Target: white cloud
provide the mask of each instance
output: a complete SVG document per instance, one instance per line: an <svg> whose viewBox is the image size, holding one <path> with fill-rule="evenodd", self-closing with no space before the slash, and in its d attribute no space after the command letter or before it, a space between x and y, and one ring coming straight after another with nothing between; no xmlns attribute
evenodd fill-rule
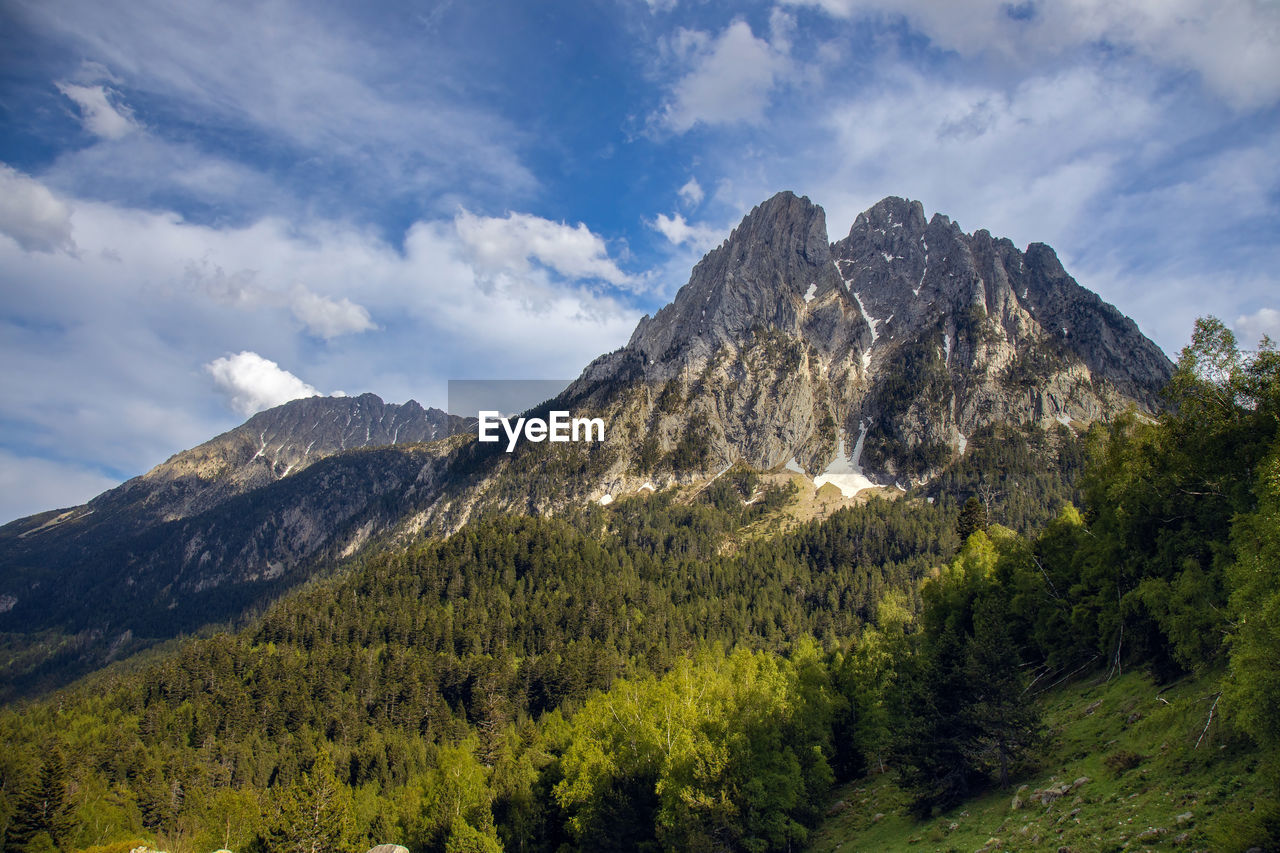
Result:
<svg viewBox="0 0 1280 853"><path fill-rule="evenodd" d="M676 213L670 218L660 212L650 226L662 234L672 245L690 244L691 247L704 251L714 247L722 241L725 235L721 230L705 225L690 225L681 214Z"/></svg>
<svg viewBox="0 0 1280 853"><path fill-rule="evenodd" d="M680 134L699 124L759 123L762 119L772 92L789 70L791 64L784 51L755 36L746 21L735 20L715 39L700 31L680 30L670 47L678 59L691 66L689 71L673 85L670 98L661 112L661 123Z"/></svg>
<svg viewBox="0 0 1280 853"><path fill-rule="evenodd" d="M75 251L71 235L71 208L40 183L4 164L0 164L0 231L12 238L23 250L44 252L63 251Z"/></svg>
<svg viewBox="0 0 1280 853"><path fill-rule="evenodd" d="M347 334L357 333L377 328L366 309L345 298L337 300L311 292L301 285L296 285L290 293L292 313L313 334L328 340Z"/></svg>
<svg viewBox="0 0 1280 853"><path fill-rule="evenodd" d="M1264 335L1270 337L1273 343L1280 342L1280 310L1264 306L1251 314L1238 316L1233 327L1243 348L1253 348Z"/></svg>
<svg viewBox="0 0 1280 853"><path fill-rule="evenodd" d="M688 206L695 207L701 203L705 196L704 191L696 179L691 177L678 191L679 198Z"/></svg>
<svg viewBox="0 0 1280 853"><path fill-rule="evenodd" d="M106 475L95 469L78 464L44 458L19 456L0 447L0 524L38 512L56 508L65 508L80 505L96 495L119 484L120 480Z"/></svg>
<svg viewBox="0 0 1280 853"><path fill-rule="evenodd" d="M246 416L296 399L320 395L319 391L272 361L250 351L244 351L237 354L218 358L205 366L220 391L226 395L233 409Z"/></svg>
<svg viewBox="0 0 1280 853"><path fill-rule="evenodd" d="M888 194L921 199L927 207L957 217L967 229L986 228L1023 245L1033 241L1058 241L1088 221L1082 214L1115 179L1120 164L1143 153L1133 145L1160 122L1155 96L1142 85L1084 68L1027 79L1011 90L976 84L935 80L918 74L902 73L866 89L862 96L829 106L825 131L799 161L802 190L825 205L833 238L840 238L858 213Z"/></svg>
<svg viewBox="0 0 1280 853"><path fill-rule="evenodd" d="M616 285L626 285L634 283L609 257L605 241L581 223L573 227L528 214L510 212L504 217L487 217L474 215L461 209L455 219L456 232L479 270L492 274L505 272L528 273L531 260L572 279L597 279Z"/></svg>
<svg viewBox="0 0 1280 853"><path fill-rule="evenodd" d="M406 233L399 248L366 228L322 219L262 219L247 225L214 227L191 223L172 213L152 212L78 198L67 201L77 252L29 252L12 240L0 237L0 277L6 291L0 315L0 421L6 423L0 447L33 458L64 458L86 469L136 474L238 423L224 397L239 395L237 413L313 389L375 392L385 399L443 406L448 377L573 377L594 357L624 344L641 313L611 296L596 282L580 282L550 264L555 248L535 247L548 261L529 262L524 272L483 267L450 218L420 221ZM224 354L257 353L301 374L306 381L254 403L253 385L236 384L236 363L223 363L216 392L206 366ZM578 252L575 263L562 256L558 265L578 275L600 263L603 253ZM323 332L353 331L365 323L361 310L380 321L378 334L341 334L322 341ZM587 234L587 247L603 245L585 228L557 226L570 236ZM29 177L30 189L49 191Z"/></svg>
<svg viewBox="0 0 1280 853"><path fill-rule="evenodd" d="M187 263L183 279L188 286L201 291L220 304L252 311L264 308L288 308L309 334L327 341L345 335L372 330L377 328L366 308L345 297L338 299L314 292L299 283L286 290L261 285L259 271L252 269L240 269L230 273L207 258Z"/></svg>
<svg viewBox="0 0 1280 853"><path fill-rule="evenodd" d="M792 4L818 6L837 17L903 17L938 46L968 56L985 53L1028 64L1038 64L1079 47L1097 45L1132 49L1156 64L1197 71L1208 87L1239 108L1258 108L1274 103L1280 95L1280 4L1266 0L1223 2L1219 0L1062 0L1014 5L1003 0L953 0L941 3L930 0L784 0Z"/></svg>
<svg viewBox="0 0 1280 853"><path fill-rule="evenodd" d="M112 104L109 95L115 94L102 85L87 86L64 82L58 82L56 87L68 98L77 104L85 128L94 134L105 139L115 140L120 139L134 131L137 126L132 117L132 111L125 105L116 106Z"/></svg>
<svg viewBox="0 0 1280 853"><path fill-rule="evenodd" d="M387 39L382 31L370 33L367 17L288 0L255 9L250 27L240 5L203 0L179 4L142 0L111 8L95 0L66 0L58 3L22 2L24 26L88 60L86 67L111 80L115 90L157 97L187 125L183 139L200 139L203 127L222 137L233 132L265 141L277 151L289 151L304 174L299 191L314 189L306 170L314 166L329 180L339 173L350 185L342 200L348 208L356 196L373 205L392 195L420 198L427 187L438 193L446 180L470 197L491 194L508 199L529 194L538 182L514 152L522 139L522 129L457 91L459 56L463 49L436 38L427 51L408 29L403 40ZM124 130L124 125L102 111L102 129ZM83 99L100 108L99 95L85 91ZM111 108L110 90L103 90L101 100Z"/></svg>

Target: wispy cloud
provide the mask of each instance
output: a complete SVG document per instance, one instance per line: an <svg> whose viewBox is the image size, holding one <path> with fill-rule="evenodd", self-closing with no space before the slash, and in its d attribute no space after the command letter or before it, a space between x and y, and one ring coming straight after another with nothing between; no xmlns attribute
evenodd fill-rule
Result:
<svg viewBox="0 0 1280 853"><path fill-rule="evenodd" d="M475 232L464 239L454 218L418 221L396 247L370 229L338 221L287 222L269 217L246 225L212 227L175 216L82 199L68 199L27 176L6 177L70 217L61 234L76 236L74 254L0 238L0 269L7 284L0 319L0 417L6 424L5 444L33 459L56 460L71 482L82 474L138 474L175 452L231 427L245 414L295 396L339 388L442 406L446 379L462 376L573 376L592 358L625 342L640 313L614 297L595 292L598 277L626 278L591 231L522 214L499 218L495 227L524 233L523 256L483 256ZM484 234L485 218L471 217Z"/></svg>
<svg viewBox="0 0 1280 853"><path fill-rule="evenodd" d="M1240 316L1236 318L1234 326L1242 346L1252 348L1265 336L1270 338L1273 343L1280 343L1280 310L1269 307L1263 307L1250 314Z"/></svg>
<svg viewBox="0 0 1280 853"><path fill-rule="evenodd" d="M51 252L56 250L69 251L74 249L71 231L71 208L40 183L4 164L0 164L0 232L11 238L22 248L29 251Z"/></svg>
<svg viewBox="0 0 1280 853"><path fill-rule="evenodd" d="M122 104L112 104L112 98L116 94L103 85L88 86L64 82L59 82L56 87L78 106L82 122L87 130L99 137L114 140L123 138L137 129L130 109Z"/></svg>
<svg viewBox="0 0 1280 853"><path fill-rule="evenodd" d="M902 18L940 47L969 56L983 54L1000 56L1026 66L1060 59L1065 52L1089 46L1137 53L1154 64L1197 72L1209 88L1240 109L1252 109L1275 103L1280 95L1280 6L1270 2L1221 2L1217 0L1111 0L1063 0L1014 4L997 0L957 0L941 3L930 0L783 0L789 4L817 6L841 18Z"/></svg>
<svg viewBox="0 0 1280 853"><path fill-rule="evenodd" d="M703 189L695 178L690 178L678 191L678 195L682 203L690 207L696 207L704 200L705 194Z"/></svg>
<svg viewBox="0 0 1280 853"><path fill-rule="evenodd" d="M676 213L669 217L660 212L650 226L658 231L672 244L677 246L688 244L693 248L702 251L708 251L724 239L725 232L721 229L705 225L688 224L683 215Z"/></svg>
<svg viewBox="0 0 1280 853"><path fill-rule="evenodd" d="M366 309L344 297L338 300L314 293L301 285L295 285L290 294L291 309L295 317L303 323L309 333L328 340L345 335L377 329Z"/></svg>
<svg viewBox="0 0 1280 853"><path fill-rule="evenodd" d="M516 152L523 137L519 127L458 92L452 46L438 35L429 49L404 41L387 42L374 33L353 30L353 17L290 1L247 9L242 4L201 1L176 5L150 0L110 8L88 0L65 0L59 3L19 2L27 24L91 60L100 75L111 75L112 85L79 81L59 84L62 92L77 103L86 127L107 143L120 139L143 120L151 130L151 146L200 151L214 165L231 157L240 163L290 158L296 166L277 175L302 207L340 204L327 194L340 184L344 203L372 205L391 196L405 198L447 185L472 197L526 197L538 182ZM113 172L114 160L136 174L147 161L118 146L93 165ZM182 178L183 169L161 170L145 183ZM217 182L197 178L179 190L217 189ZM132 114L121 99L131 92Z"/></svg>
<svg viewBox="0 0 1280 853"><path fill-rule="evenodd" d="M633 280L609 257L605 241L581 223L573 226L522 213L509 213L504 217L484 217L461 209L454 220L457 234L479 271L491 274L507 272L528 273L531 262L536 262L570 279L597 279L619 286L632 284Z"/></svg>

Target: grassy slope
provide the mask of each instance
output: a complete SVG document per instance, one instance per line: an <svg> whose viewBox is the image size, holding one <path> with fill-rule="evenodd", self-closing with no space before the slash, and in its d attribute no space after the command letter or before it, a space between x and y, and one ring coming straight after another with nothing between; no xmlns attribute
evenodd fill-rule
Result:
<svg viewBox="0 0 1280 853"><path fill-rule="evenodd" d="M1102 675L1053 692L1044 698L1050 743L1039 769L1014 782L1009 790L994 790L941 815L917 822L909 815L907 795L894 784L894 774L873 775L837 790L832 815L814 832L811 849L814 853L895 850L945 851L1060 850L1082 851L1169 850L1227 851L1245 846L1231 841L1229 829L1265 789L1255 773L1256 760L1248 744L1230 738L1217 715L1196 748L1218 688L1218 675L1185 680L1160 691L1146 674L1134 672L1105 682ZM1090 779L1072 791L1045 804L1031 796L1082 777ZM1113 769L1105 759L1126 750L1141 757L1134 767ZM1013 809L1016 792L1024 803Z"/></svg>

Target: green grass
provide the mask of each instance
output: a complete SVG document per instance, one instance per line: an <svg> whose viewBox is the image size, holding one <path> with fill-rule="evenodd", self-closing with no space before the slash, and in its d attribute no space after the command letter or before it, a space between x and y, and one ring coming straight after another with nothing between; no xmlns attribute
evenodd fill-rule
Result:
<svg viewBox="0 0 1280 853"><path fill-rule="evenodd" d="M809 849L815 853L896 850L943 851L1007 851L1035 850L1106 851L1155 850L1238 851L1267 840L1248 830L1255 802L1271 791L1257 772L1257 759L1250 744L1221 726L1220 704L1207 731L1204 727L1218 689L1219 674L1186 679L1161 690L1145 673L1128 673L1105 682L1102 675L1056 690L1043 699L1050 740L1037 770L1017 780L1006 790L994 789L945 813L920 821L911 816L909 795L897 787L893 773L874 774L838 790L833 799L835 813L814 831ZM1031 795L1066 783L1073 790L1044 802Z"/></svg>

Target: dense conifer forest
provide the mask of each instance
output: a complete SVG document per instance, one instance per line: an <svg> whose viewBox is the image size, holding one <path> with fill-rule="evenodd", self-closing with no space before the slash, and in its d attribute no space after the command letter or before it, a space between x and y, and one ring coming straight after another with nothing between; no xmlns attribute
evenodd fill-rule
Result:
<svg viewBox="0 0 1280 853"><path fill-rule="evenodd" d="M755 473L734 469L699 492L669 490L555 518L489 516L448 538L374 556L288 595L242 630L184 640L173 653L98 673L74 686L0 712L0 815L5 851L127 850L143 841L170 851L347 851L395 841L414 851L791 850L802 848L825 810L831 785L869 771L895 772L921 815L1013 781L1036 763L1046 737L1039 696L1064 681L1144 667L1162 681L1206 672L1222 682L1212 724L1259 750L1259 774L1280 773L1280 356L1271 346L1242 355L1225 326L1205 319L1184 352L1160 422L1126 415L1079 438L1066 429L1005 428L974 437L966 458L933 484L896 500L874 499L785 533L768 533L767 520L789 497L782 488L750 503L759 486ZM1241 850L1280 835L1280 804L1261 801L1232 832Z"/></svg>

